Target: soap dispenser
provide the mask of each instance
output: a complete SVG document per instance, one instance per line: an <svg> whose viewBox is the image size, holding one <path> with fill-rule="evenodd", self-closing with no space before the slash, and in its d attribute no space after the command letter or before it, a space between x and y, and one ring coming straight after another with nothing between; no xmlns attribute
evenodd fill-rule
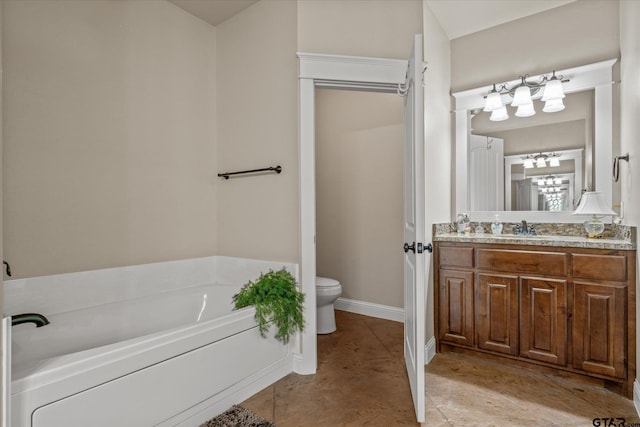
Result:
<svg viewBox="0 0 640 427"><path fill-rule="evenodd" d="M494 221L492 222L491 226L492 234L495 235L499 235L502 233L503 227L499 220L499 215L495 215Z"/></svg>

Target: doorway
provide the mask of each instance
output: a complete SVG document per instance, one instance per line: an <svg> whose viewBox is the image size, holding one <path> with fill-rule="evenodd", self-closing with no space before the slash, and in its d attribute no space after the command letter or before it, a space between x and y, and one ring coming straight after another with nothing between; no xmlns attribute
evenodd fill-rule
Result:
<svg viewBox="0 0 640 427"><path fill-rule="evenodd" d="M314 374L317 366L316 313L316 223L315 140L315 89L325 87L341 89L364 90L399 93L404 99L403 175L404 281L404 358L418 423L425 420L424 378L426 307L426 266L431 246L425 244L425 176L423 77L424 68L422 35L415 35L411 56L407 61L388 59L298 53L300 78L300 152L300 282L302 291L306 296L303 314L307 323L294 352L294 372L301 374Z"/></svg>
<svg viewBox="0 0 640 427"><path fill-rule="evenodd" d="M338 280L342 285L342 295L336 304L336 308L371 316L403 322L403 253L399 249L403 244L403 99L396 94L379 92L318 89L316 93L316 231L317 275Z"/></svg>

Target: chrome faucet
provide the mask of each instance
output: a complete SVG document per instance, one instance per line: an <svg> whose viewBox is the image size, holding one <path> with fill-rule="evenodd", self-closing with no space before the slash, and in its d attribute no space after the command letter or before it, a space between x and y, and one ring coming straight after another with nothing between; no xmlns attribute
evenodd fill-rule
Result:
<svg viewBox="0 0 640 427"><path fill-rule="evenodd" d="M526 220L522 220L522 223L515 226L514 229L514 234L517 235L532 235L532 236L536 235L535 226L536 225L532 225L528 226Z"/></svg>
<svg viewBox="0 0 640 427"><path fill-rule="evenodd" d="M23 313L25 314L20 314L12 316L12 326L25 323L34 323L38 328L46 325L50 323L47 318L43 315L35 313Z"/></svg>

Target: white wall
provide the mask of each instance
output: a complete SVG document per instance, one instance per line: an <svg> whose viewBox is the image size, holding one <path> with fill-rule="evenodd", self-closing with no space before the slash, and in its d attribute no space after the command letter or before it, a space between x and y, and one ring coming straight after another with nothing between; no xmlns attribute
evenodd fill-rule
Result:
<svg viewBox="0 0 640 427"><path fill-rule="evenodd" d="M216 254L216 192L215 29L166 1L20 1L3 1L4 119L4 253L17 278L212 255Z"/></svg>
<svg viewBox="0 0 640 427"><path fill-rule="evenodd" d="M296 37L296 2L287 0L267 0L258 2L217 27L218 35L218 171L246 170L279 165L283 168L282 174L235 178L218 182L218 250L221 254L240 257L299 262L298 141L298 119Z"/></svg>
<svg viewBox="0 0 640 427"><path fill-rule="evenodd" d="M403 98L395 94L322 89L316 91L316 200L317 222L316 227L317 275L339 280L343 288L342 297L395 307L403 307L403 194Z"/></svg>
<svg viewBox="0 0 640 427"><path fill-rule="evenodd" d="M640 19L640 2L633 0L621 0L620 5L620 30L621 66L621 129L620 154L629 153L630 157L629 163L622 162L621 171L621 199L624 204L624 223L636 226L640 226L640 124L638 120L640 116L640 30L638 26ZM636 366L640 366L640 328L636 327ZM637 288L640 284L640 277L637 272L636 279L636 306L640 308L640 293ZM640 265L640 256L637 260L637 265ZM640 378L638 371L635 378Z"/></svg>
<svg viewBox="0 0 640 427"><path fill-rule="evenodd" d="M451 108L449 90L451 82L450 43L444 31L429 8L426 2L423 3L424 58L427 63L427 69L425 73L425 154L426 180L425 185L426 199L426 242L432 242L432 223L449 222L452 216L451 207L453 198L452 179L452 161ZM433 288L438 284L433 284L433 260L431 259L426 272L428 278L426 339L429 340L434 334Z"/></svg>

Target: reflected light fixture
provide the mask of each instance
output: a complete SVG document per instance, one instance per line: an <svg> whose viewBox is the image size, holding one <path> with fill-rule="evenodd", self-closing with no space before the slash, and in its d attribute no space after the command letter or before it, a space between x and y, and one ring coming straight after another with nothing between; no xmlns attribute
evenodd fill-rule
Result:
<svg viewBox="0 0 640 427"><path fill-rule="evenodd" d="M556 167L560 165L558 154L554 153L541 153L535 155L531 154L522 157L524 168L529 169L534 167L543 168L548 166L551 167ZM549 162L547 165L547 161Z"/></svg>
<svg viewBox="0 0 640 427"><path fill-rule="evenodd" d="M608 207L602 199L600 192L586 192L583 193L578 206L573 214L576 215L592 215L591 219L584 222L584 226L589 238L596 238L600 237L605 227L598 217L613 215L617 215L612 209Z"/></svg>
<svg viewBox="0 0 640 427"><path fill-rule="evenodd" d="M546 156L542 155L538 156L536 156L536 163L535 163L537 168L542 168L546 167Z"/></svg>

